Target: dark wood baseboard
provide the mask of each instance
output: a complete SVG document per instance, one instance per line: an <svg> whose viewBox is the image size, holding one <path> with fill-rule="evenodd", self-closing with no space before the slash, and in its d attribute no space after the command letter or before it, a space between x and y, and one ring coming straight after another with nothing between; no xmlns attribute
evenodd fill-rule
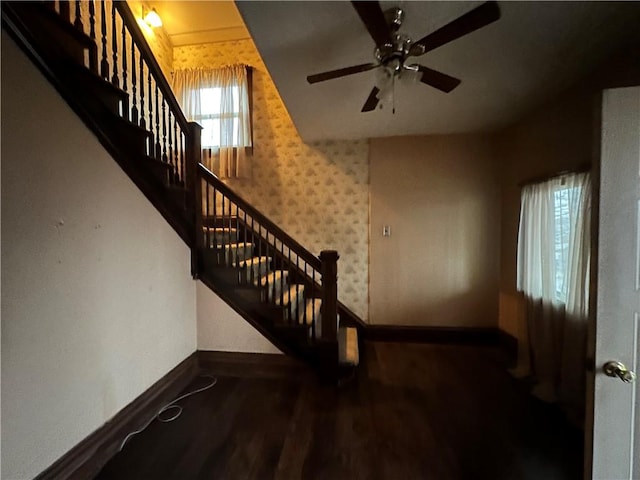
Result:
<svg viewBox="0 0 640 480"><path fill-rule="evenodd" d="M36 480L52 479L89 479L94 478L107 461L118 452L121 443L128 433L142 427L164 405L172 400L191 382L198 372L197 354L194 352L139 396L117 413L114 417L83 440L36 477Z"/></svg>
<svg viewBox="0 0 640 480"><path fill-rule="evenodd" d="M365 340L393 342L424 343L434 343L468 345L499 345L499 340L498 329L494 328L456 327L405 326L385 325L368 325L362 333Z"/></svg>
<svg viewBox="0 0 640 480"><path fill-rule="evenodd" d="M200 372L204 374L250 378L285 378L290 376L313 375L311 368L306 364L284 354L242 353L236 352L206 351L198 350L197 356Z"/></svg>

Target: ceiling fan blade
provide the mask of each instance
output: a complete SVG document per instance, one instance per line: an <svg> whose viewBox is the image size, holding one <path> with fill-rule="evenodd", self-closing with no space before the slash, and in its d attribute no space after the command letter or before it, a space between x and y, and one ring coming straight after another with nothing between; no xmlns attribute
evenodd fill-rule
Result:
<svg viewBox="0 0 640 480"><path fill-rule="evenodd" d="M368 63L366 64L357 65L335 70L324 72L317 74L307 76L307 81L311 84L333 79L358 73L363 72L370 70L379 66L379 64L373 63Z"/></svg>
<svg viewBox="0 0 640 480"><path fill-rule="evenodd" d="M365 103L362 108L361 112L367 112L375 110L378 104L379 100L377 96L380 91L377 87L374 86Z"/></svg>
<svg viewBox="0 0 640 480"><path fill-rule="evenodd" d="M442 91L448 93L457 87L461 82L461 80L421 65L417 65L418 69L422 74L420 81L426 84Z"/></svg>
<svg viewBox="0 0 640 480"><path fill-rule="evenodd" d="M353 1L351 2L375 43L378 47L391 42L390 29L385 19L384 14L378 1Z"/></svg>
<svg viewBox="0 0 640 480"><path fill-rule="evenodd" d="M467 13L414 43L411 48L410 55L417 56L426 53L489 24L500 18L500 10L496 1L488 1L479 6Z"/></svg>

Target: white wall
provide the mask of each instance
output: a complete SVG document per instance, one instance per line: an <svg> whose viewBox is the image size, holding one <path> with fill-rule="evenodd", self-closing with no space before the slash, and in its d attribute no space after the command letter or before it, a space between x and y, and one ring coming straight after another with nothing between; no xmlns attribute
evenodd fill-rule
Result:
<svg viewBox="0 0 640 480"><path fill-rule="evenodd" d="M196 286L190 275L189 250L48 83L4 32L2 36L2 353L2 479L30 479L97 428L196 349Z"/></svg>
<svg viewBox="0 0 640 480"><path fill-rule="evenodd" d="M198 339L197 344L199 350L212 350L234 352L259 353L281 353L274 345L265 338L204 284L197 282L197 309Z"/></svg>

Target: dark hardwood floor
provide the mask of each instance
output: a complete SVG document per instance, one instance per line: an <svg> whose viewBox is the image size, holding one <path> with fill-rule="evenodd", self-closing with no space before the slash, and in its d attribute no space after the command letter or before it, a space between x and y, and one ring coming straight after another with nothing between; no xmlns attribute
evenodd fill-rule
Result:
<svg viewBox="0 0 640 480"><path fill-rule="evenodd" d="M179 420L166 424L155 422L143 433L133 438L126 447L107 464L97 478L104 479L422 479L446 480L453 479L530 480L580 479L582 467L582 434L567 424L557 411L534 400L506 373L504 356L497 349L486 347L385 343L366 343L358 378L340 389L320 384L314 377L302 375L295 378L253 378L219 377L216 387L183 401L184 411ZM195 380L187 390L202 386L207 380Z"/></svg>

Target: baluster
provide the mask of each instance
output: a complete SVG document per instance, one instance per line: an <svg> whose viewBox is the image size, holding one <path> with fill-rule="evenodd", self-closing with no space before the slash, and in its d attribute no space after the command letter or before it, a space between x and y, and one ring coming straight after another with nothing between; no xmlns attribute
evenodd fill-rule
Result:
<svg viewBox="0 0 640 480"><path fill-rule="evenodd" d="M273 244L272 248L273 264L274 280L273 293L274 303L277 303L277 285L278 281L275 277L275 275L278 270L277 258L277 254L278 250L277 251L276 239L274 235L273 238Z"/></svg>
<svg viewBox="0 0 640 480"><path fill-rule="evenodd" d="M243 257L246 258L245 254L247 247L247 231L248 227L246 215L246 210L243 210L243 247ZM250 285L254 285L255 275L255 270L256 269L252 268L248 280ZM240 213L238 210L238 214Z"/></svg>
<svg viewBox="0 0 640 480"><path fill-rule="evenodd" d="M163 94L162 105L162 131L163 135L162 144L162 161L166 163L168 162L167 153L167 139L166 134L167 136L166 115L166 104L165 99Z"/></svg>
<svg viewBox="0 0 640 480"><path fill-rule="evenodd" d="M174 115L173 120L173 159L175 174L179 183L183 185L183 179L180 173L178 161L178 134L177 123L177 119Z"/></svg>
<svg viewBox="0 0 640 480"><path fill-rule="evenodd" d="M147 67L148 73L148 109L149 117L148 130L151 134L149 142L149 156L155 157L155 153L153 131L153 107L152 84L151 86L152 78L151 71Z"/></svg>
<svg viewBox="0 0 640 480"><path fill-rule="evenodd" d="M280 270L281 274L280 278L281 288L281 300L280 305L283 305L284 301L284 257L284 244L281 240L280 245ZM291 297L289 294L289 302L287 306L288 314L288 322L291 322Z"/></svg>
<svg viewBox="0 0 640 480"><path fill-rule="evenodd" d="M288 259L287 266L288 277L290 280L291 276L291 250L288 246L287 251L288 249L287 257ZM293 308L291 305L291 301L290 303L290 321L297 323L295 318L293 318ZM298 285L296 282L296 316L297 314L297 308L299 300L298 300L297 296L299 292L298 291ZM290 284L289 282L289 286L291 286Z"/></svg>
<svg viewBox="0 0 640 480"><path fill-rule="evenodd" d="M235 204L235 217L236 231L240 233L239 216L239 212L237 204ZM240 236L238 233L236 241L236 245L240 243ZM250 272L244 272L247 274L243 276L243 280L245 280L249 276ZM236 257L238 254L238 248L236 248ZM233 212L233 208L230 208L230 212ZM239 262L237 262L238 264L239 266ZM253 270L253 265L252 268Z"/></svg>
<svg viewBox="0 0 640 480"><path fill-rule="evenodd" d="M75 16L74 25L79 31L83 32L83 26L81 16L81 2L80 0L76 0L75 5Z"/></svg>
<svg viewBox="0 0 640 480"><path fill-rule="evenodd" d="M276 285L275 272L271 283L266 285L268 286L267 291L268 298L270 299L270 303L275 304L276 300L276 295L275 297L276 289ZM265 258L268 259L269 257L270 246L269 239L269 232L265 227ZM265 275L269 278L271 271L271 263L267 260L265 264Z"/></svg>
<svg viewBox="0 0 640 480"><path fill-rule="evenodd" d="M94 0L89 0L89 11L90 33L90 38L93 40L97 39L96 38L95 27L95 7Z"/></svg>
<svg viewBox="0 0 640 480"><path fill-rule="evenodd" d="M312 335L315 340L316 337L316 325L315 312L315 308L313 308L312 311ZM312 279L313 297L315 302L316 283L315 278L315 272L316 272L315 268L312 268Z"/></svg>
<svg viewBox="0 0 640 480"><path fill-rule="evenodd" d="M205 206L206 218L209 219L210 217L210 206L209 197L211 193L211 187L209 183L210 182L206 182L205 195L206 195L205 202ZM212 248L211 237L210 231L211 227L208 220L207 222L206 229L206 249ZM214 236L213 241L214 249L216 244L215 231L215 223L214 226ZM202 199L199 199L200 208L202 208ZM214 199L215 197L215 188L213 191ZM204 232L198 232L199 236Z"/></svg>
<svg viewBox="0 0 640 480"><path fill-rule="evenodd" d="M101 72L102 78L108 81L109 77L109 64L107 58L107 30L105 1L103 0L101 2L101 25L102 47Z"/></svg>
<svg viewBox="0 0 640 480"><path fill-rule="evenodd" d="M213 220L213 224L214 228L213 233L213 244L217 246L217 233L215 229L216 225L216 218L218 215L218 210L216 207L218 195L218 193L214 189L213 194L213 216L209 217L210 213L207 212L207 221L210 222L212 218ZM207 202L209 201L209 197L207 197ZM207 205L209 205L208 202Z"/></svg>
<svg viewBox="0 0 640 480"><path fill-rule="evenodd" d="M260 224L258 227L257 237L258 245L258 258L262 258L262 241L261 232L262 228ZM259 264L258 269L258 276L261 280L262 279L261 266L260 262ZM267 285L267 289L264 290L268 292L268 283ZM267 302L268 304L268 300L267 298Z"/></svg>
<svg viewBox="0 0 640 480"><path fill-rule="evenodd" d="M112 20L112 49L113 67L112 84L118 87L119 85L118 69L117 56L117 38L118 36L116 26L116 14L115 1L117 0L112 0L112 6L111 10Z"/></svg>
<svg viewBox="0 0 640 480"><path fill-rule="evenodd" d="M131 45L132 67L132 78L131 76L132 84L132 91L133 103L131 111L131 119L132 123L137 124L139 120L138 120L137 97L137 83L136 64L135 47L135 43L132 37Z"/></svg>
<svg viewBox="0 0 640 480"><path fill-rule="evenodd" d="M68 0L63 0L59 1L59 14L61 18L65 21L69 23L71 23L70 19L71 15L70 10L70 6Z"/></svg>
<svg viewBox="0 0 640 480"><path fill-rule="evenodd" d="M171 167L170 171L172 176L170 178L172 183L177 183L176 178L176 169L173 160L173 142L172 117L170 109L168 112L169 127L168 146L168 160Z"/></svg>
<svg viewBox="0 0 640 480"><path fill-rule="evenodd" d="M157 82L155 82L155 112L156 134L156 144L155 149L156 151L155 156L158 160L162 160L162 149L160 143L160 132L159 127L160 129L159 96L159 90Z"/></svg>
<svg viewBox="0 0 640 480"><path fill-rule="evenodd" d="M127 53L126 30L125 22L121 18L122 22L122 74L123 90L126 94L128 92L127 79L127 68L128 70L127 61ZM134 43L132 38L132 45Z"/></svg>
<svg viewBox="0 0 640 480"><path fill-rule="evenodd" d="M185 163L185 159L184 138L184 134L185 133L181 132L180 139L181 144L180 153L180 162L181 174L184 181L188 184L186 181Z"/></svg>
<svg viewBox="0 0 640 480"><path fill-rule="evenodd" d="M225 196L223 195L221 195L221 200L222 216L222 224L224 228L226 226L225 223L226 218L225 217L226 212L225 211ZM230 222L229 224L229 228L231 228Z"/></svg>
<svg viewBox="0 0 640 480"><path fill-rule="evenodd" d="M255 246L254 227L254 219L252 214L251 219L251 235L252 255L255 250ZM260 287L261 278L258 271L258 281L257 286Z"/></svg>

